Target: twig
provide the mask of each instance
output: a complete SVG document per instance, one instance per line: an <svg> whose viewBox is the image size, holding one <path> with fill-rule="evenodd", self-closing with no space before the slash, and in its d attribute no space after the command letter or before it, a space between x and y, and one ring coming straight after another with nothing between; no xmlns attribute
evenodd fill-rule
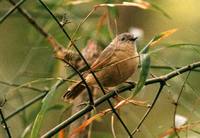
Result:
<svg viewBox="0 0 200 138"><path fill-rule="evenodd" d="M3 124L7 133L8 137L11 138L11 134L8 127L3 114L2 111L1 107L0 109L0 115L2 119Z"/></svg>
<svg viewBox="0 0 200 138"><path fill-rule="evenodd" d="M85 85L88 91L88 93L90 105L94 105L94 102L92 97L92 93L90 89L85 80L79 71L70 63L63 59L59 59L61 60L65 63L69 65L79 76Z"/></svg>
<svg viewBox="0 0 200 138"><path fill-rule="evenodd" d="M25 109L31 105L38 101L46 96L47 92L45 92L41 94L29 101L22 106L17 109L13 112L11 113L6 117L5 116L5 121L9 120L11 118ZM3 120L0 122L3 123Z"/></svg>
<svg viewBox="0 0 200 138"><path fill-rule="evenodd" d="M178 105L179 100L183 91L185 85L188 79L191 72L192 71L189 71L185 80L182 86L179 94L176 101L174 103L175 107L174 112L173 118L174 116L173 125L174 131L177 137L180 138L180 137L177 131L176 130L176 116Z"/></svg>
<svg viewBox="0 0 200 138"><path fill-rule="evenodd" d="M185 72L188 71L192 70L196 68L200 67L200 61L193 63L186 66L184 66L179 69L173 71L165 75L155 78L149 79L146 83L146 85L149 84L155 83L163 81L166 81Z"/></svg>
<svg viewBox="0 0 200 138"><path fill-rule="evenodd" d="M114 138L116 138L116 135L114 125L114 119L115 121L114 116L112 113L111 120L111 129L113 137Z"/></svg>
<svg viewBox="0 0 200 138"><path fill-rule="evenodd" d="M165 66L155 65L150 65L150 68L157 69L163 69L170 70L174 70L174 68L176 69L180 69L182 67L176 67L173 68L169 66ZM197 72L200 72L200 70L199 69L195 69L191 71ZM140 67L140 66L139 65L139 67Z"/></svg>
<svg viewBox="0 0 200 138"><path fill-rule="evenodd" d="M161 81L160 83L160 87L150 107L151 108L148 108L146 112L140 121L136 128L133 130L132 135L133 135L137 132L138 132L140 127L143 123L144 121L147 117L153 108L162 90L165 85L165 81Z"/></svg>
<svg viewBox="0 0 200 138"><path fill-rule="evenodd" d="M17 110L11 113L11 114L6 117L5 118L6 121L13 117L14 116L22 111L36 102L40 100L45 97L48 92L48 91L38 89L33 87L24 86L23 88L31 89L34 88L36 91L36 89L40 92L44 92L43 93L34 98L22 106L17 109L15 109ZM60 83L59 86L63 84L66 80L71 78L76 75L76 73L72 73L72 74L67 77L67 78L63 80L64 81ZM12 85L6 82L3 82L3 84L11 86L15 86L16 87L21 86L17 84L12 84ZM80 71L84 69L82 68L81 68ZM0 121L1 124L3 122L1 121Z"/></svg>
<svg viewBox="0 0 200 138"><path fill-rule="evenodd" d="M106 94L106 93L102 85L98 79L97 78L93 71L90 68L90 66L79 50L73 41L63 27L58 20L50 10L42 1L43 0L39 0L40 2L44 7L51 15L53 18L57 23L62 30L63 32L69 40L76 50L86 65L88 69L89 69L91 73L94 77L96 81L104 95ZM120 122L130 137L131 137L131 134L124 122L123 122L121 118L116 111L113 106L110 100L108 98L107 101L111 108L113 112L117 117ZM91 100L92 99L92 95L89 90L88 92L90 99ZM90 100L90 103L92 102Z"/></svg>
<svg viewBox="0 0 200 138"><path fill-rule="evenodd" d="M29 23L35 27L35 29L39 31L44 37L47 37L48 35L48 33L38 24L28 12L24 9L20 7L17 7L18 11L27 19ZM9 2L13 5L15 5L17 3L13 0L9 0Z"/></svg>
<svg viewBox="0 0 200 138"><path fill-rule="evenodd" d="M2 81L0 79L0 84L3 84L9 86L17 87L21 86L20 84L16 84ZM23 86L21 87L27 89L28 89L39 92L43 92L43 90L33 87L29 86Z"/></svg>
<svg viewBox="0 0 200 138"><path fill-rule="evenodd" d="M27 0L22 0L18 2L11 8L10 7L10 11L9 9L8 12L3 15L0 19L0 24L4 22L2 21L6 21L5 20L9 15L15 11L15 9L16 9L26 1Z"/></svg>
<svg viewBox="0 0 200 138"><path fill-rule="evenodd" d="M145 85L148 85L163 82L170 80L170 79L175 77L183 73L194 69L200 67L200 61L189 65L188 65L176 70L169 73L163 76L155 78L149 79L145 82ZM62 129L66 127L72 123L72 122L76 120L80 117L89 112L93 109L91 106L86 106L81 110L58 125L52 129L47 132L47 133L42 136L42 138L49 138L54 135ZM97 99L94 103L94 105L95 107L99 105L108 99L116 95L116 90L118 94L134 88L136 86L134 85L129 84L129 85L121 87L119 89L112 91L101 97Z"/></svg>

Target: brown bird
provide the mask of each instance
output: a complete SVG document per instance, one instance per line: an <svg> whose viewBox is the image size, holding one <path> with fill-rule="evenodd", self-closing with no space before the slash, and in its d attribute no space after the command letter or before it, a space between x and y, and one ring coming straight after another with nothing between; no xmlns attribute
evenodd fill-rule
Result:
<svg viewBox="0 0 200 138"><path fill-rule="evenodd" d="M133 36L133 34L129 33L122 33L115 37L113 41L104 49L100 55L96 60L91 66L91 70L94 71L96 76L101 83L104 87L113 87L126 81L136 70L138 66L139 61L139 57L136 46L135 41L138 38ZM85 85L84 85L83 81L79 81L68 88L67 92L65 93L63 97L65 101L73 100L75 98L85 89ZM88 86L93 86L97 85L97 83L91 72L84 77Z"/></svg>

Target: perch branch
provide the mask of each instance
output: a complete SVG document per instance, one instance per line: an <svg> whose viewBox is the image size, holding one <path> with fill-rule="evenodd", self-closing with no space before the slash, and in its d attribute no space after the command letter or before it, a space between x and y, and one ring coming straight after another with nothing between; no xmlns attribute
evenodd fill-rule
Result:
<svg viewBox="0 0 200 138"><path fill-rule="evenodd" d="M181 67L181 68L171 72L167 74L156 78L148 79L145 83L145 85L148 85L158 83L165 82L185 72L190 71L196 68L200 67L200 61L193 63L189 65ZM49 138L57 133L62 129L66 127L72 123L72 122L76 120L80 117L88 112L90 112L93 108L90 106L86 106L81 110L58 125L52 129L50 130L41 137L44 138ZM116 95L116 90L114 91L112 91L101 97L97 99L94 103L94 105L95 107L106 101L108 99ZM134 88L136 86L132 84L130 84L129 85L121 87L118 90L117 88L117 93L121 93Z"/></svg>

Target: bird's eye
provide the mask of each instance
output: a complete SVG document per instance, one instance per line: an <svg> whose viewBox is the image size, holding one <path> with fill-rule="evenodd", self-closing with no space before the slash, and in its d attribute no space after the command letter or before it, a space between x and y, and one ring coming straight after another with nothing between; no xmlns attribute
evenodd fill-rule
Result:
<svg viewBox="0 0 200 138"><path fill-rule="evenodd" d="M124 41L125 39L125 37L123 37L122 36L121 41Z"/></svg>

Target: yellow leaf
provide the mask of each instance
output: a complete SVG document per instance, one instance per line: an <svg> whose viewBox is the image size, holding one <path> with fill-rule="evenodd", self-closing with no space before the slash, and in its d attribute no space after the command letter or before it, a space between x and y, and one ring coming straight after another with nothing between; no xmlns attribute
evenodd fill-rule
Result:
<svg viewBox="0 0 200 138"><path fill-rule="evenodd" d="M155 39L151 42L150 47L154 46L163 39L168 37L177 31L177 29L170 29L170 30L163 32L154 38Z"/></svg>

